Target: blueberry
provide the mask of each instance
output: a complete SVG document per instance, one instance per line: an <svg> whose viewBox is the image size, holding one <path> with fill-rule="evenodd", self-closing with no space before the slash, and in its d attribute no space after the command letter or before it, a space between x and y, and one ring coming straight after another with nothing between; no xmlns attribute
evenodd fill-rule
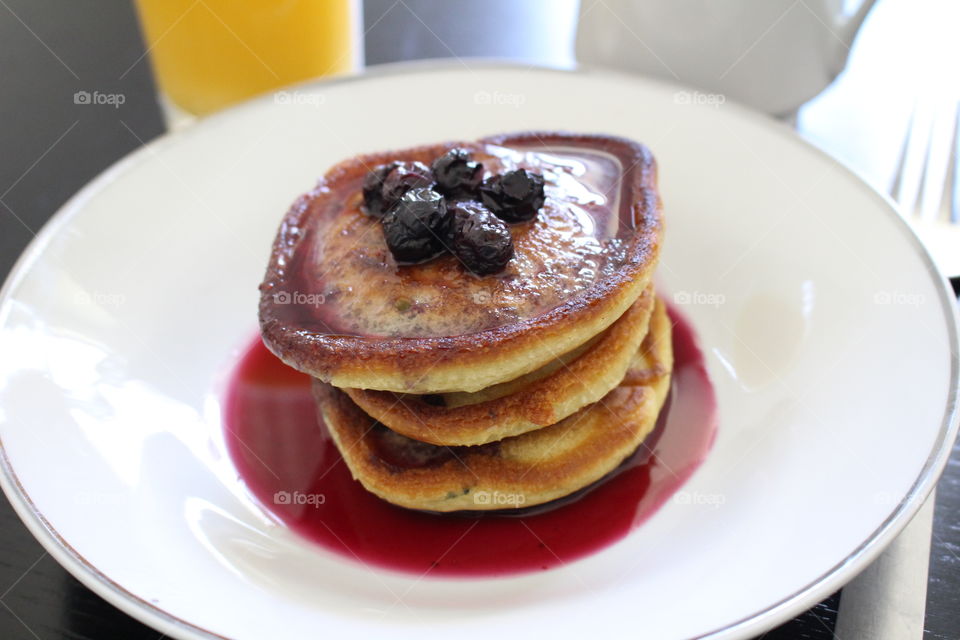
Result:
<svg viewBox="0 0 960 640"><path fill-rule="evenodd" d="M512 235L504 222L483 205L477 202L463 201L451 204L452 218L451 227L452 251L468 270L477 275L487 275L500 272L510 260L514 251Z"/></svg>
<svg viewBox="0 0 960 640"><path fill-rule="evenodd" d="M402 162L396 161L374 167L364 178L362 189L367 212L376 217L381 217L394 206L409 189L417 187L431 187L434 183L430 169L424 164L420 162Z"/></svg>
<svg viewBox="0 0 960 640"><path fill-rule="evenodd" d="M495 215L507 222L523 222L533 219L545 201L543 176L523 169L519 169L500 175L494 176L484 182L479 189L481 200Z"/></svg>
<svg viewBox="0 0 960 640"><path fill-rule="evenodd" d="M393 208L389 210L382 220L382 224L385 240L395 259L401 263L414 263L429 259L442 251L449 234L451 216L442 195L430 188L412 188L404 194Z"/></svg>
<svg viewBox="0 0 960 640"><path fill-rule="evenodd" d="M483 174L483 164L472 160L471 152L461 148L453 148L433 161L432 166L433 175L437 183L437 190L450 198L461 198L474 196L482 180Z"/></svg>
<svg viewBox="0 0 960 640"><path fill-rule="evenodd" d="M362 189L363 197L367 212L379 218L384 213L384 209L382 205L382 194L383 184L386 177L393 169L400 164L397 162L391 162L376 167L365 175L362 185Z"/></svg>
<svg viewBox="0 0 960 640"><path fill-rule="evenodd" d="M402 197L405 193L414 188L425 188L434 186L434 181L429 168L421 162L399 162L391 171L387 173L383 181L382 192L382 207L384 211L389 211Z"/></svg>

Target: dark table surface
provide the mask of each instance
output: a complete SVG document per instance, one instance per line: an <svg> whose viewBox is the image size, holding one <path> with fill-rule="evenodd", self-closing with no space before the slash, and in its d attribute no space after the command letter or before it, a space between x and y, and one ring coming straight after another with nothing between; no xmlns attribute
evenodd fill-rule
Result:
<svg viewBox="0 0 960 640"><path fill-rule="evenodd" d="M106 167L164 131L148 63L141 59L144 49L131 5L121 0L0 0L0 274L7 274L20 252L63 202ZM452 55L510 55L534 62L563 54L555 31L572 28L570 12L576 3L564 0L566 14L550 5L555 14L551 29L539 28L540 40L519 37L534 30L535 9L544 10L545 4L530 0L531 11L515 12L516 0L489 0L483 4L457 0L440 12L434 0L367 0L365 10L367 63ZM163 636L107 604L60 567L27 532L5 499L0 501L0 639L155 639ZM938 488L927 600L926 637L945 640L960 638L960 451L958 447ZM763 637L776 639L831 638L842 594L836 594L820 605ZM126 102L117 109L85 109L74 104L73 93L83 90L125 94ZM483 23L495 29L510 14L514 36L479 42L461 31L483 32ZM451 23L451 13L462 18ZM122 119L136 135L120 124Z"/></svg>

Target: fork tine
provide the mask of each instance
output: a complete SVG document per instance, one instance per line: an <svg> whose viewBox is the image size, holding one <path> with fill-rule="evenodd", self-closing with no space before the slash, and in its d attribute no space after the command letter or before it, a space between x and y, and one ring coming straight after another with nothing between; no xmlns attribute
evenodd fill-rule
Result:
<svg viewBox="0 0 960 640"><path fill-rule="evenodd" d="M903 141L897 161L893 177L889 186L888 192L899 205L902 193L908 152L916 118L916 99L911 110Z"/></svg>
<svg viewBox="0 0 960 640"><path fill-rule="evenodd" d="M960 100L955 104L954 133L953 142L951 146L952 150L952 158L953 168L950 186L949 187L950 209L950 221L954 224L960 224Z"/></svg>
<svg viewBox="0 0 960 640"><path fill-rule="evenodd" d="M909 218L915 213L924 180L924 176L933 119L933 114L929 103L918 99L912 112L904 146L894 197L900 207L902 215Z"/></svg>
<svg viewBox="0 0 960 640"><path fill-rule="evenodd" d="M934 102L930 126L922 182L920 189L920 219L926 221L936 221L943 217L945 197L949 192L950 185L948 172L952 151L954 136L954 126L956 118L956 107L951 101Z"/></svg>

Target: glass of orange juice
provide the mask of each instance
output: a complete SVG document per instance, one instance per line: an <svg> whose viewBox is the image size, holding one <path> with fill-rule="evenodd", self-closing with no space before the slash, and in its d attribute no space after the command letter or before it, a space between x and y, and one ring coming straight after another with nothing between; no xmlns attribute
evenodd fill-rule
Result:
<svg viewBox="0 0 960 640"><path fill-rule="evenodd" d="M151 57L169 124L175 126L191 116L205 115L241 100L297 81L356 70L361 65L360 18L359 0L136 0L147 49Z"/></svg>

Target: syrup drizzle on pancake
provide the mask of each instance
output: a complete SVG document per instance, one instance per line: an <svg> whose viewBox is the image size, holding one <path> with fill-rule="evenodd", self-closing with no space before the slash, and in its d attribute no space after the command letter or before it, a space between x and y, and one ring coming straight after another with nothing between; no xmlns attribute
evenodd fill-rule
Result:
<svg viewBox="0 0 960 640"><path fill-rule="evenodd" d="M533 222L511 225L516 254L501 274L483 278L472 277L451 254L419 265L399 267L385 245L379 223L361 210L360 175L338 182L338 199L319 199L331 203L326 210L306 217L308 224L298 231L301 243L286 270L285 282L275 284L282 294L273 311L279 320L311 333L388 337L425 337L466 335L531 318L554 308L617 272L626 260L623 238L632 233L632 215L622 195L624 166L618 156L584 146L506 147L483 143L462 145L472 149L476 159L484 163L486 176L522 167L545 175L547 202Z"/></svg>

